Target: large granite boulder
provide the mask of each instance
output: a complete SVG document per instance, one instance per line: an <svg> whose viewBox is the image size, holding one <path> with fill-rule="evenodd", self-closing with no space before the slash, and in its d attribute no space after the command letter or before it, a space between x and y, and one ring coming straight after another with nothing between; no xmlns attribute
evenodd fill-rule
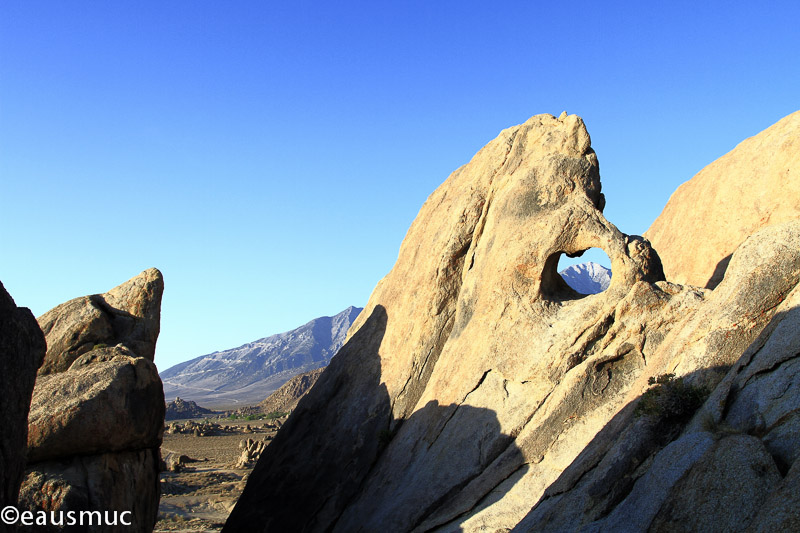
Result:
<svg viewBox="0 0 800 533"><path fill-rule="evenodd" d="M165 408L163 388L153 361L159 328L163 280L159 270L151 269L104 294L74 299L44 314L39 320L47 340L46 369L40 372L34 389L28 428L28 459L30 463L20 493L20 506L33 511L132 511L133 525L119 524L94 530L150 532L155 524L160 493L158 474Z"/></svg>
<svg viewBox="0 0 800 533"><path fill-rule="evenodd" d="M755 235L734 254L726 280L714 291L665 282L658 256L644 238L622 234L603 217L597 161L581 118L564 114L558 118L543 114L500 134L429 197L408 232L393 270L380 281L342 348L261 457L225 527L225 531L542 531L615 530L608 525L627 523L625 531L645 531L649 526L670 527L688 498L686 478L707 483L729 455L745 451L733 474L741 487L750 485L747 468L765 469L763 504L777 506L770 493L789 490L782 478L795 454L791 445L795 426L792 355L799 353L783 331L794 323L795 293L800 273L800 223L775 227ZM602 248L611 259L613 276L608 290L584 297L572 291L555 271L560 254L578 255L591 246ZM665 399L650 410L636 409L653 387ZM693 501L696 509L713 514L721 509L712 502ZM738 517L753 524L753 507L743 506ZM753 436L757 440L728 437L729 429ZM738 414L733 393L750 417ZM753 374L739 371L744 360L753 367ZM784 401L774 399L780 390L789 391ZM761 349L775 344L774 356Z"/></svg>
<svg viewBox="0 0 800 533"><path fill-rule="evenodd" d="M721 281L732 253L745 238L764 226L784 222L800 217L800 110L786 117L760 133L742 142L730 152L709 165L675 191L661 214L644 234L661 256L667 280L678 283L713 288Z"/></svg>
<svg viewBox="0 0 800 533"><path fill-rule="evenodd" d="M162 274L154 267L105 293L77 298L57 306L37 319L47 338L47 355L39 373L44 374L66 371L77 357L98 347L124 344L138 356L153 360L160 326L160 306L164 286Z"/></svg>
<svg viewBox="0 0 800 533"><path fill-rule="evenodd" d="M46 348L44 336L30 310L16 306L15 302L0 282L0 385L2 389L0 396L0 420L3 428L0 434L0 508L15 504L24 472L28 429L27 422L36 373L44 358Z"/></svg>
<svg viewBox="0 0 800 533"><path fill-rule="evenodd" d="M269 530L405 530L434 527L459 519L513 475L523 474L530 463L539 463L568 427L580 423L583 439L573 439L565 455L574 457L602 420L587 427L580 419L601 407L602 393L627 388L644 365L644 358L664 337L643 335L642 324L646 318L667 326L703 299L695 294L652 285L664 278L658 258L644 239L624 235L603 217L598 164L581 118L564 114L558 118L543 114L503 132L431 195L407 234L394 268L377 286L346 343L261 458L226 528L241 531L259 523ZM581 298L556 273L560 254L578 255L590 247L601 247L611 259L614 275L608 291ZM673 313L661 319L659 310L668 306Z"/></svg>
<svg viewBox="0 0 800 533"><path fill-rule="evenodd" d="M160 444L164 420L163 392L155 365L148 359L126 355L124 350L117 348L120 353L109 360L75 368L79 358L68 371L38 377L29 420L28 445L28 460L33 462L95 453L157 448Z"/></svg>

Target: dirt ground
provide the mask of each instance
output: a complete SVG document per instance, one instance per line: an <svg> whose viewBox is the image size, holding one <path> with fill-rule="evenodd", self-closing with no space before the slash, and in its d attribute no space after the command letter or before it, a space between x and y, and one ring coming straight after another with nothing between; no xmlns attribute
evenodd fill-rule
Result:
<svg viewBox="0 0 800 533"><path fill-rule="evenodd" d="M220 531L224 523L242 491L251 468L236 468L235 464L241 455L240 442L246 439L265 440L275 436L276 429L261 430L264 424L260 421L216 421L216 422L237 427L240 432L249 424L257 433L238 433L213 436L197 436L189 434L165 434L161 450L164 458L170 452L188 456L194 461L190 462L178 472L161 472L161 497L159 509L159 519L155 527L154 532L189 532Z"/></svg>

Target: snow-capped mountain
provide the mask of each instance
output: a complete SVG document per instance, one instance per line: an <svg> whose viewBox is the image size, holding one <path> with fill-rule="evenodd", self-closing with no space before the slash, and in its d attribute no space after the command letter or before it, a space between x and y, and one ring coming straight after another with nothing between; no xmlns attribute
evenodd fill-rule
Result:
<svg viewBox="0 0 800 533"><path fill-rule="evenodd" d="M211 353L174 366L160 373L166 400L171 401L177 396L187 400L192 400L203 406L232 406L236 404L252 404L260 402L295 375L326 366L341 346L351 325L362 309L355 307L351 307L332 317L321 317L293 330L263 338L236 348Z"/></svg>
<svg viewBox="0 0 800 533"><path fill-rule="evenodd" d="M603 266L593 262L579 264L570 266L559 272L562 277L570 287L580 294L594 294L599 293L607 289L610 284L612 275L611 270Z"/></svg>

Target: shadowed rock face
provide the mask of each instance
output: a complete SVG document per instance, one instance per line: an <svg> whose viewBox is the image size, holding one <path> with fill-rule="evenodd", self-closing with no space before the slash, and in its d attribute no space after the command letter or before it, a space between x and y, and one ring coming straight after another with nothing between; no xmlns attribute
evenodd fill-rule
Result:
<svg viewBox="0 0 800 533"><path fill-rule="evenodd" d="M783 509L771 494L788 494L799 476L777 480L795 461L796 394L792 391L782 403L768 400L796 385L794 361L800 348L780 341L796 319L796 287L800 273L800 224L788 224L756 235L733 255L725 280L714 292L665 282L658 255L643 238L621 234L603 215L597 161L581 118L564 114L558 118L544 114L504 131L430 196L406 235L394 268L377 286L341 350L262 455L224 531L498 531L609 531L634 516L638 521L631 531L673 527L689 502L706 515L701 520L732 523L710 499L692 498L682 476L710 484L725 458L744 450L737 472L759 467L766 475L758 488L772 509ZM712 426L735 425L756 438L722 438L726 431L704 429L701 421L648 416L634 417L635 402L650 386L647 379L674 372L690 387L714 390L700 411ZM556 271L560 253L576 255L591 247L601 247L611 259L614 275L605 293L581 297L569 288ZM752 506L742 506L736 517L757 525ZM731 474L750 488L751 478Z"/></svg>
<svg viewBox="0 0 800 533"><path fill-rule="evenodd" d="M43 361L46 348L44 336L29 309L17 307L12 298L0 283L0 382L2 386L0 397L0 417L3 427L0 437L0 508L15 504L23 477L26 451L28 413L37 370Z"/></svg>
<svg viewBox="0 0 800 533"><path fill-rule="evenodd" d="M661 255L667 279L672 282L715 288L723 278L731 254L748 236L765 226L785 222L800 217L800 110L786 117L757 135L742 142L730 152L709 165L675 191L662 212L645 234Z"/></svg>
<svg viewBox="0 0 800 533"><path fill-rule="evenodd" d="M127 510L132 512L132 526L119 525L106 531L151 531L156 520L160 490L158 478L159 455L165 411L163 388L153 361L159 328L163 280L159 270L151 269L104 294L74 299L44 314L39 320L49 348L33 394L28 427L28 459L30 463L20 494L20 506L36 511L88 511Z"/></svg>

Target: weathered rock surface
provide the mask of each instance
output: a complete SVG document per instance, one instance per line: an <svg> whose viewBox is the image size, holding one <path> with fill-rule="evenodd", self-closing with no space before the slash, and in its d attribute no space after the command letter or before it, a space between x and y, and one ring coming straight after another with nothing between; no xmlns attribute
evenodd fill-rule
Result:
<svg viewBox="0 0 800 533"><path fill-rule="evenodd" d="M326 366L344 342L348 330L362 309L352 306L331 317L320 317L290 331L263 338L236 348L212 353L176 365L161 372L166 398L171 399L177 396L214 408L236 404L256 404L274 392L295 375Z"/></svg>
<svg viewBox="0 0 800 533"><path fill-rule="evenodd" d="M47 340L46 370L40 372L34 389L28 426L28 467L20 494L20 507L35 511L132 511L128 518L134 524L95 529L105 531L152 531L156 518L160 490L158 475L165 406L162 386L153 359L159 328L163 280L159 270L151 269L104 294L71 300L42 315L39 320Z"/></svg>
<svg viewBox="0 0 800 533"><path fill-rule="evenodd" d="M730 152L709 165L675 191L661 214L644 235L649 239L661 257L667 279L677 283L713 288L722 280L730 255L745 238L766 225L776 224L800 217L800 110L786 117L757 135L742 142Z"/></svg>
<svg viewBox="0 0 800 533"><path fill-rule="evenodd" d="M149 269L106 293L76 298L58 306L38 318L39 325L47 338L47 355L39 373L43 375L67 370L77 357L98 347L124 344L138 356L153 360L160 326L160 307L164 284L162 274L156 269Z"/></svg>
<svg viewBox="0 0 800 533"><path fill-rule="evenodd" d="M35 469L30 469L20 494L19 507L34 511L58 512L63 511L65 518L68 511L97 511L101 513L108 511L130 511L124 516L117 515L119 524L100 527L86 527L84 531L123 532L145 532L153 530L158 511L158 498L147 497L159 484L159 459L158 450L148 449L144 450L74 457L66 461L48 461L37 464ZM21 526L20 531L34 533L70 530L58 527L33 526L26 528ZM123 520L131 525L124 525Z"/></svg>
<svg viewBox="0 0 800 533"><path fill-rule="evenodd" d="M624 236L601 215L603 203L596 158L583 123L579 117L542 115L503 132L430 196L405 238L395 267L377 286L346 343L263 455L226 527L231 530L262 522L268 528L291 530L394 530L429 529L462 517L512 475L521 474L584 415L598 408L601 391L627 388L644 365L642 351L649 352L662 338L641 335L642 322L666 305L680 310L697 304L694 294L675 296L649 285L663 278L658 258L641 238ZM590 247L601 247L611 259L614 276L608 291L581 299L555 271L560 253L577 254ZM584 445L573 438L566 453L570 460ZM554 387L565 381L572 384L554 395ZM640 285L638 297L625 299L629 292ZM550 479L558 472L550 464Z"/></svg>
<svg viewBox="0 0 800 533"><path fill-rule="evenodd" d="M797 484L781 478L796 461L792 446L797 420L797 315L800 301L800 222L770 227L752 236L734 255L724 281L713 291L665 282L657 255L643 238L623 235L603 217L597 162L581 119L565 114L558 118L543 114L503 132L431 195L409 230L393 270L380 281L340 351L262 455L224 531L601 531L642 531L675 523L688 504L709 515L694 524L701 528L713 518L729 524L712 501L688 498L689 479L718 491L713 477L728 456L741 452L727 482L740 488L726 499L728 506L758 490L764 506L780 507L773 495ZM577 254L591 247L603 248L611 260L614 276L606 292L580 298L555 272L560 253ZM693 399L713 390L691 422L666 412L635 416L635 407L653 377L675 372ZM758 505L741 505L738 528L754 527ZM681 395L663 405L681 405Z"/></svg>
<svg viewBox="0 0 800 533"><path fill-rule="evenodd" d="M280 388L259 404L260 411L267 414L277 412L284 413L288 413L294 410L300 400L311 388L318 380L324 369L324 368L297 375L288 381Z"/></svg>
<svg viewBox="0 0 800 533"><path fill-rule="evenodd" d="M666 371L682 373L688 381L714 390L680 437L664 448L657 434L649 432L643 419L631 425L632 416L623 410L592 441L538 502L514 531L540 531L547 527L560 531L718 531L743 531L748 527L756 528L765 515L755 515L782 485L779 474L795 462L798 439L796 431L779 431L798 414L800 370L795 362L800 351L800 220L785 224L768 227L751 236L734 254L726 277L700 308L675 326L648 363ZM661 425L658 433L681 431ZM721 469L731 476L720 485ZM761 262L754 264L753 257L761 257ZM766 422L763 412L772 414Z"/></svg>
<svg viewBox="0 0 800 533"><path fill-rule="evenodd" d="M31 312L26 308L19 308L0 282L0 386L2 390L0 397L0 420L3 428L0 434L0 508L15 504L23 477L26 453L27 432L27 421L37 369L43 361L46 349L44 336Z"/></svg>
<svg viewBox="0 0 800 533"><path fill-rule="evenodd" d="M164 418L164 408L161 384L155 365L145 358L118 355L109 361L103 361L63 372L38 377L29 420L28 445L28 458L31 463L77 455L156 448L160 445Z"/></svg>

